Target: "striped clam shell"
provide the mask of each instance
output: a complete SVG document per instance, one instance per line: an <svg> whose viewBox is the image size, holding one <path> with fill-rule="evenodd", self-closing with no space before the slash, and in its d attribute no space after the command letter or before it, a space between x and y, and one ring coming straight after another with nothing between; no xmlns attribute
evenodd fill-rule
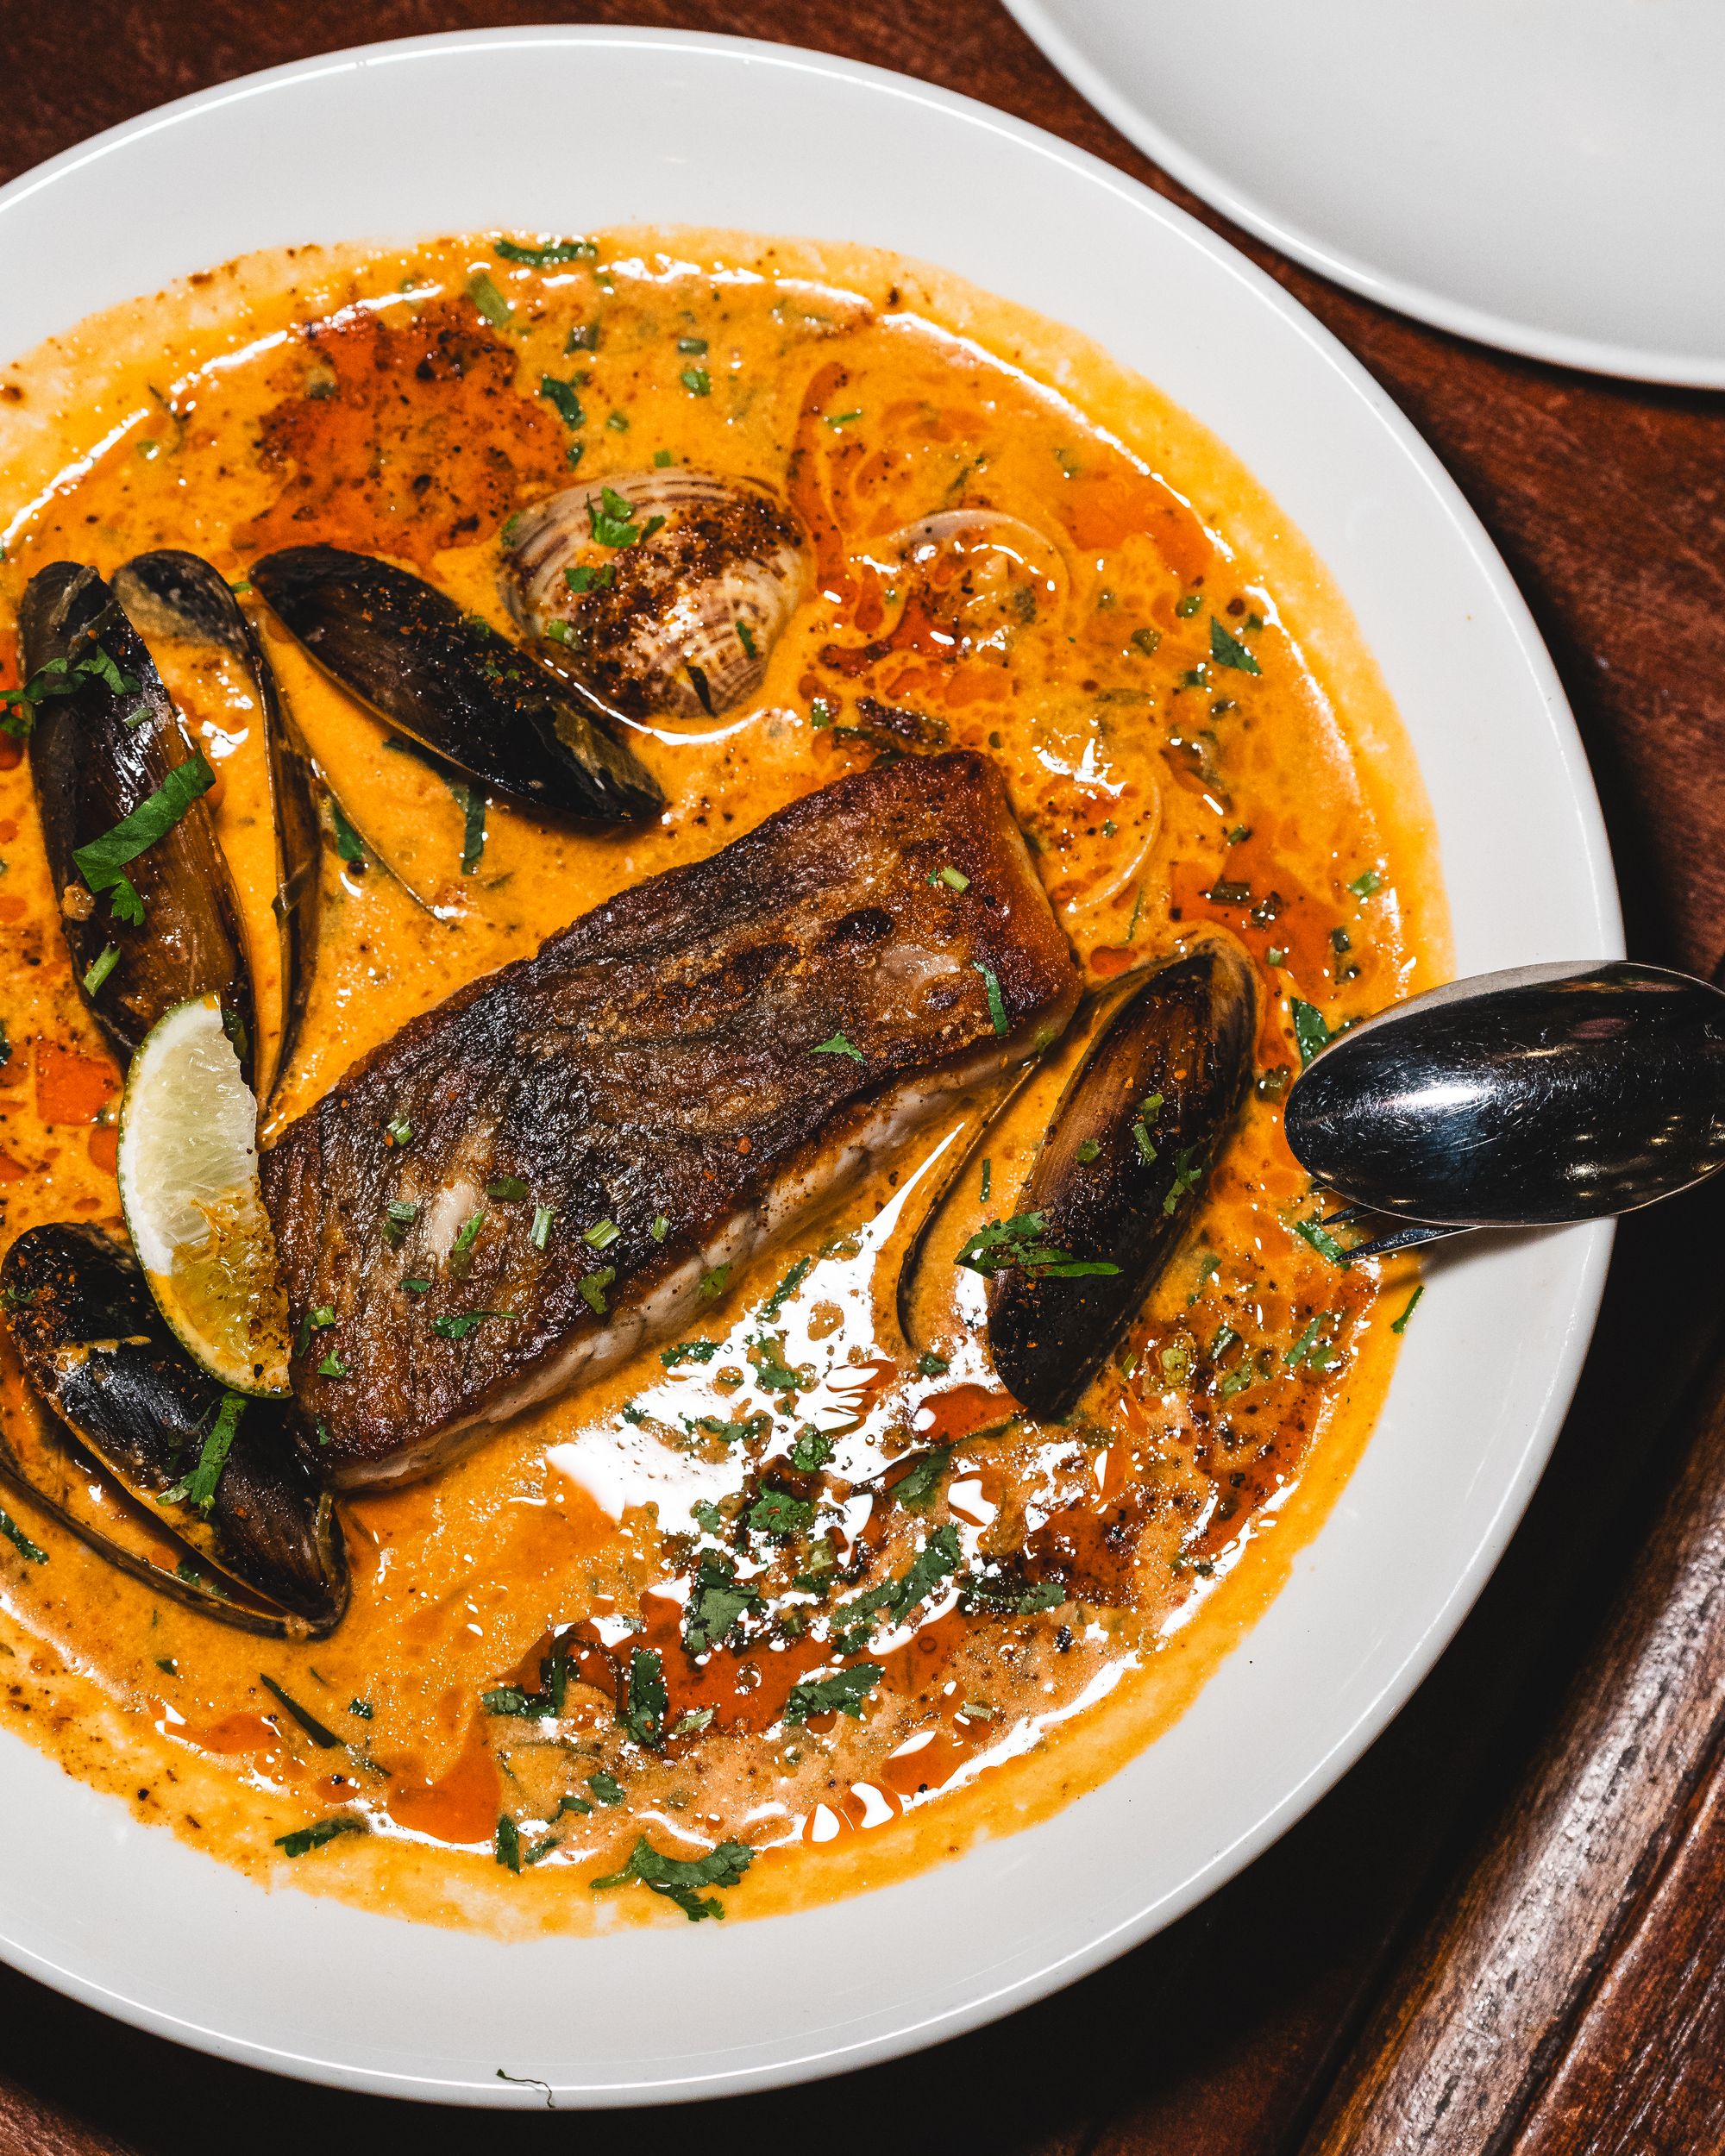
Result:
<svg viewBox="0 0 1725 2156"><path fill-rule="evenodd" d="M563 488L518 514L506 530L504 578L510 606L551 662L569 671L606 706L636 720L661 716L695 719L720 714L758 691L773 647L800 603L808 576L806 542L792 511L763 486L706 472L669 467ZM620 532L633 534L620 544L605 543Z"/></svg>

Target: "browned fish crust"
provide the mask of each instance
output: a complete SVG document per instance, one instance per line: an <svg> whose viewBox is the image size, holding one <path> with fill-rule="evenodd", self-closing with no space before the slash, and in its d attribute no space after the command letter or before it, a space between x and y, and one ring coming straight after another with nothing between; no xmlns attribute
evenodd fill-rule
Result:
<svg viewBox="0 0 1725 2156"><path fill-rule="evenodd" d="M263 1156L262 1178L293 1319L305 1342L293 1375L326 1474L348 1485L404 1479L434 1466L492 1422L686 1319L724 1290L718 1269L758 1249L912 1125L922 1102L1032 1051L1038 1031L1062 1026L1077 997L1077 973L989 760L963 752L880 763L796 802L706 861L675 868L618 895L520 961L463 989L366 1059Z"/></svg>

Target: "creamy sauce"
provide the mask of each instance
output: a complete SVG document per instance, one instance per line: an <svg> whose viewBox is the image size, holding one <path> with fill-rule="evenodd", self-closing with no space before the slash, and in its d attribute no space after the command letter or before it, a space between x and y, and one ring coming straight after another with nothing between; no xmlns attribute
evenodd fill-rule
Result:
<svg viewBox="0 0 1725 2156"><path fill-rule="evenodd" d="M626 885L719 847L783 804L891 749L950 742L996 755L1060 919L1095 983L1207 930L1241 942L1264 988L1258 1086L1186 1244L1079 1416L1054 1428L1017 1416L988 1368L980 1279L953 1267L938 1357L921 1367L893 1323L894 1282L909 1232L977 1118L961 1106L803 1239L733 1280L707 1323L519 1420L434 1480L346 1506L356 1590L342 1628L313 1646L259 1642L120 1577L17 1494L0 1495L40 1561L0 1542L0 1701L9 1723L88 1779L248 1871L430 1919L512 1931L680 1916L639 1887L591 1892L637 1842L687 1858L734 1838L756 1852L725 1912L753 1915L869 1887L1044 1814L1114 1769L1168 1723L1272 1596L1354 1462L1383 1394L1411 1274L1338 1266L1295 1232L1318 1209L1280 1134L1279 1094L1300 1061L1295 1001L1339 1025L1443 976L1446 932L1424 799L1393 712L1337 595L1250 478L1193 422L1079 339L932 272L870 252L632 232L543 268L500 259L487 240L250 258L85 325L12 367L0 385L0 661L17 680L10 621L29 575L65 556L112 570L147 547L190 547L235 581L268 548L320 540L398 559L510 634L498 580L501 526L552 486L677 461L761 480L790 499L813 541L815 579L752 704L708 723L656 722L632 737L668 797L659 823L595 838L491 803L477 859L467 806L442 774L331 686L258 608L285 696L370 859L325 858L324 932L304 1028L266 1139L405 1021ZM9 1058L0 1070L0 1240L44 1220L120 1221L113 1174L116 1073L71 976L22 755L0 743L0 912ZM166 646L155 654L189 727L222 775L216 818L245 904L261 1018L279 1004L260 716L235 674ZM834 1664L811 1618L906 1571L932 1545L959 1553L919 1602L876 1613L862 1653L881 1672L857 1713L796 1713L798 1688ZM1057 1053L982 1150L972 1223L1007 1215L1064 1066ZM682 1634L702 1553L724 1550L762 1606L742 1644L687 1654ZM957 1589L993 1561L1060 1599L1026 1614L972 1606ZM631 1736L614 1688L654 1655L667 1698ZM46 1442L9 1351L0 1401L9 1432ZM330 1817L363 1827L292 1858L277 1838ZM260 1682L266 1674L342 1740L320 1749ZM783 1534L749 1522L772 1491L794 1500Z"/></svg>

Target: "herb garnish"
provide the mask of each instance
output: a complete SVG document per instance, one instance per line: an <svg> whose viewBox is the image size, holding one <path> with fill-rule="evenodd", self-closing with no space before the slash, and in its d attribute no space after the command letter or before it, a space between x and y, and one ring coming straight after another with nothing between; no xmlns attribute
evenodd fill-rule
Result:
<svg viewBox="0 0 1725 2156"><path fill-rule="evenodd" d="M607 1219L601 1219L582 1232L582 1240L595 1250L605 1250L619 1238L621 1232L614 1222Z"/></svg>
<svg viewBox="0 0 1725 2156"><path fill-rule="evenodd" d="M474 1247L484 1225L486 1215L482 1209L474 1213L459 1231L449 1254L448 1269L453 1276L462 1277L471 1265Z"/></svg>
<svg viewBox="0 0 1725 2156"><path fill-rule="evenodd" d="M485 1186L485 1194L488 1199L518 1200L526 1198L530 1187L524 1179L515 1176L504 1175L492 1178Z"/></svg>
<svg viewBox="0 0 1725 2156"><path fill-rule="evenodd" d="M488 797L482 787L460 780L451 789L462 811L463 826L460 866L462 875L472 874L480 866L486 845Z"/></svg>
<svg viewBox="0 0 1725 2156"><path fill-rule="evenodd" d="M317 1375L335 1379L346 1378L350 1373L350 1367L344 1363L335 1350L330 1349L317 1366Z"/></svg>
<svg viewBox="0 0 1725 2156"><path fill-rule="evenodd" d="M749 1526L752 1531L777 1538L791 1536L808 1526L814 1516L814 1503L768 1483L752 1506L749 1514Z"/></svg>
<svg viewBox="0 0 1725 2156"><path fill-rule="evenodd" d="M650 1748L658 1745L669 1700L663 1681L662 1658L656 1649L635 1649L630 1656L626 1704L620 1718L626 1731L637 1742Z"/></svg>
<svg viewBox="0 0 1725 2156"><path fill-rule="evenodd" d="M799 1432L788 1455L789 1464L799 1473L810 1474L819 1471L832 1457L835 1449L833 1441L812 1425L805 1425Z"/></svg>
<svg viewBox="0 0 1725 2156"><path fill-rule="evenodd" d="M1008 1031L1008 1022L999 978L994 970L980 962L971 962L973 968L982 976L987 996L988 1012L993 1030L996 1036L1004 1037Z"/></svg>
<svg viewBox="0 0 1725 2156"><path fill-rule="evenodd" d="M1390 1330L1399 1336L1404 1332L1414 1308L1425 1291L1425 1285L1421 1283L1415 1288L1398 1318L1392 1322Z"/></svg>
<svg viewBox="0 0 1725 2156"><path fill-rule="evenodd" d="M507 326L512 318L513 310L486 270L480 269L471 275L467 286L467 295L483 318L494 328L502 329Z"/></svg>
<svg viewBox="0 0 1725 2156"><path fill-rule="evenodd" d="M696 1658L723 1641L743 1614L759 1611L763 1605L755 1590L737 1583L735 1561L720 1552L706 1551L700 1553L684 1617L681 1639L686 1652Z"/></svg>
<svg viewBox="0 0 1725 2156"><path fill-rule="evenodd" d="M1234 637L1217 617L1212 616L1210 624L1210 649L1212 659L1220 665L1252 675L1259 675L1262 670L1258 660L1251 651Z"/></svg>
<svg viewBox="0 0 1725 2156"><path fill-rule="evenodd" d="M267 1674L260 1673L260 1681L319 1749L329 1750L342 1748L344 1741L297 1702L274 1680Z"/></svg>
<svg viewBox="0 0 1725 2156"><path fill-rule="evenodd" d="M392 1246L398 1245L405 1237L408 1229L417 1218L420 1208L417 1202L403 1200L389 1201L385 1209L382 1233L386 1243Z"/></svg>
<svg viewBox="0 0 1725 2156"><path fill-rule="evenodd" d="M690 1861L662 1855L643 1836L638 1839L623 1871L592 1882L594 1892L637 1881L675 1902L692 1921L724 1917L724 1907L715 1896L701 1895L699 1888L728 1888L739 1883L755 1854L746 1844L733 1840L723 1841L704 1858Z"/></svg>
<svg viewBox="0 0 1725 2156"><path fill-rule="evenodd" d="M218 1484L242 1413L248 1403L246 1396L230 1390L224 1390L213 1424L204 1440L198 1462L191 1473L163 1493L165 1501L188 1502L207 1518L212 1508Z"/></svg>
<svg viewBox="0 0 1725 2156"><path fill-rule="evenodd" d="M27 1561L40 1564L48 1563L48 1553L33 1540L3 1509L0 1509L0 1533Z"/></svg>
<svg viewBox="0 0 1725 2156"><path fill-rule="evenodd" d="M326 796L331 820L336 851L339 858L351 867L362 870L368 863L363 840L344 812L338 800L331 794Z"/></svg>
<svg viewBox="0 0 1725 2156"><path fill-rule="evenodd" d="M1310 1218L1294 1223L1294 1232L1320 1255L1344 1269L1351 1263L1351 1254L1317 1218Z"/></svg>
<svg viewBox="0 0 1725 2156"><path fill-rule="evenodd" d="M886 1581L839 1607L833 1614L832 1643L839 1654L850 1655L866 1645L880 1612L899 1620L918 1605L957 1570L963 1557L957 1529L949 1522L934 1531L904 1575Z"/></svg>
<svg viewBox="0 0 1725 2156"><path fill-rule="evenodd" d="M625 1801L624 1787L613 1777L601 1769L588 1778L587 1785L599 1803L610 1808L620 1807Z"/></svg>
<svg viewBox="0 0 1725 2156"><path fill-rule="evenodd" d="M910 1511L925 1510L938 1492L950 1461L950 1446L939 1446L923 1455L905 1476L892 1486L891 1495L897 1504Z"/></svg>
<svg viewBox="0 0 1725 2156"><path fill-rule="evenodd" d="M1368 869L1347 884L1346 888L1355 895L1363 898L1371 896L1383 887L1385 880L1380 873L1374 869Z"/></svg>
<svg viewBox="0 0 1725 2156"><path fill-rule="evenodd" d="M723 1294L729 1282L732 1269L731 1263L724 1263L703 1275L699 1284L699 1294L703 1300L716 1300Z"/></svg>
<svg viewBox="0 0 1725 2156"><path fill-rule="evenodd" d="M842 1031L837 1031L821 1043L815 1044L809 1052L844 1056L862 1063L866 1060L862 1052L855 1046Z"/></svg>
<svg viewBox="0 0 1725 2156"><path fill-rule="evenodd" d="M1291 1012L1295 1033L1303 1064L1308 1064L1337 1036L1314 1006L1294 997L1291 1000Z"/></svg>
<svg viewBox="0 0 1725 2156"><path fill-rule="evenodd" d="M584 1277L578 1284L580 1293L595 1317L603 1317L607 1312L606 1291L616 1279L616 1268L604 1267Z"/></svg>
<svg viewBox="0 0 1725 2156"><path fill-rule="evenodd" d="M500 259L529 266L542 267L572 260L596 260L598 253L597 244L584 238L549 243L543 246L525 246L506 240L496 241L492 249Z"/></svg>
<svg viewBox="0 0 1725 2156"><path fill-rule="evenodd" d="M660 1358L662 1366L668 1369L686 1362L705 1363L711 1361L719 1351L719 1343L703 1339L677 1344L661 1351Z"/></svg>
<svg viewBox="0 0 1725 2156"><path fill-rule="evenodd" d="M1032 1213L1013 1216L1002 1223L989 1222L972 1234L957 1255L954 1263L986 1275L1013 1267L1025 1269L1034 1278L1118 1275L1121 1268L1108 1261L1076 1259L1047 1241L1048 1225L1045 1214Z"/></svg>
<svg viewBox="0 0 1725 2156"><path fill-rule="evenodd" d="M556 1216L555 1208L544 1204L536 1206L530 1234L530 1241L535 1249L543 1251L547 1248L551 1225Z"/></svg>
<svg viewBox="0 0 1725 2156"><path fill-rule="evenodd" d="M215 780L213 770L200 751L197 751L170 772L160 786L104 835L74 851L72 860L91 893L112 890L111 909L115 918L137 924L144 919L142 901L123 868L166 834Z"/></svg>
<svg viewBox="0 0 1725 2156"><path fill-rule="evenodd" d="M392 1146L401 1150L411 1144L413 1136L411 1123L403 1117L397 1117L390 1121L386 1127L386 1138Z"/></svg>
<svg viewBox="0 0 1725 2156"><path fill-rule="evenodd" d="M705 398L711 394L711 379L707 369L698 367L688 367L681 371L679 378L682 386L692 395Z"/></svg>
<svg viewBox="0 0 1725 2156"><path fill-rule="evenodd" d="M584 425L586 415L579 398L575 382L561 380L549 374L542 374L538 392L540 398L551 403L567 426L574 430Z"/></svg>
<svg viewBox="0 0 1725 2156"><path fill-rule="evenodd" d="M117 944L109 943L104 949L82 975L82 986L85 994L93 998L112 972L118 961L120 954Z"/></svg>
<svg viewBox="0 0 1725 2156"><path fill-rule="evenodd" d="M862 1704L885 1673L880 1666L862 1662L822 1679L806 1680L794 1687L787 1701L783 1719L788 1723L800 1724L818 1714L837 1712L860 1720Z"/></svg>
<svg viewBox="0 0 1725 2156"><path fill-rule="evenodd" d="M348 1815L334 1815L276 1839L275 1844L289 1858L297 1858L323 1846L342 1834L352 1833L363 1834L368 1831L361 1820Z"/></svg>
<svg viewBox="0 0 1725 2156"><path fill-rule="evenodd" d="M98 643L89 655L72 662L62 657L50 661L36 671L22 688L0 690L0 730L17 739L28 735L34 726L37 705L50 699L75 694L88 679L99 679L115 695L135 695L140 686L136 680L125 674Z"/></svg>
<svg viewBox="0 0 1725 2156"><path fill-rule="evenodd" d="M634 544L642 537L642 527L634 521L636 512L631 504L607 485L602 487L599 504L588 503L591 536L596 544L619 549Z"/></svg>
<svg viewBox="0 0 1725 2156"><path fill-rule="evenodd" d="M454 1316L438 1316L432 1320L432 1331L441 1338L457 1342L462 1341L486 1320L511 1313L491 1310L480 1310Z"/></svg>

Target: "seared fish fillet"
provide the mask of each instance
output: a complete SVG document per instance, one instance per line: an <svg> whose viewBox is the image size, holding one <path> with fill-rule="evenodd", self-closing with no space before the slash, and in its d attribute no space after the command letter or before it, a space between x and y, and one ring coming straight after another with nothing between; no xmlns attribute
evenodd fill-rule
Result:
<svg viewBox="0 0 1725 2156"><path fill-rule="evenodd" d="M716 855L624 891L518 962L458 993L364 1060L262 1157L262 1182L295 1326L318 1313L293 1376L325 1475L348 1487L405 1481L437 1466L511 1414L681 1327L723 1294L726 1275L859 1176L962 1087L1032 1053L1039 1033L1060 1029L1077 998L1076 970L988 760L959 753L882 763L794 803Z"/></svg>

